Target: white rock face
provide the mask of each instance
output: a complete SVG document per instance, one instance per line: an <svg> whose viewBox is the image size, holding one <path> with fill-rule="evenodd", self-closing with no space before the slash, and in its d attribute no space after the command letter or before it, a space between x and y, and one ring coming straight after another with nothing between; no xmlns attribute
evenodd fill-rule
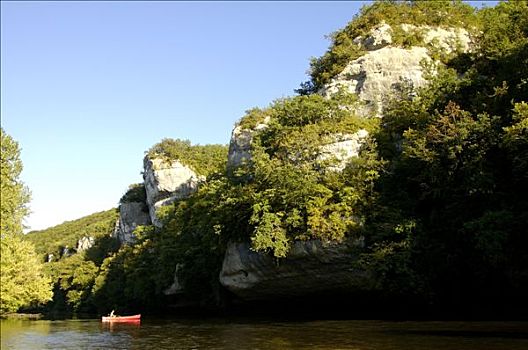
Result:
<svg viewBox="0 0 528 350"><path fill-rule="evenodd" d="M450 53L457 50L461 50L461 52L466 52L470 51L472 44L472 40L468 31L463 28L445 28L426 26L421 26L417 27L409 24L402 24L401 28L407 32L418 29L423 33L423 39L426 44L432 44L446 53Z"/></svg>
<svg viewBox="0 0 528 350"><path fill-rule="evenodd" d="M199 176L187 166L176 160L171 162L167 162L160 158L151 159L145 156L144 163L144 182L151 221L155 226L161 227L161 223L156 214L157 209L162 206L170 204L179 199L185 198L196 191L200 182L205 180L204 176Z"/></svg>
<svg viewBox="0 0 528 350"><path fill-rule="evenodd" d="M393 29L387 23L383 22L370 31L368 35L355 38L353 42L365 50L366 54L351 62L328 84L319 92L327 97L336 93L342 88L349 92L356 94L363 103L355 109L359 115L381 117L387 102L402 85L408 85L413 88L419 88L426 84L423 74L423 64L432 61L426 47L413 47L408 49L391 46ZM401 29L406 32L418 31L422 34L424 43L435 47L446 53L450 53L456 50L466 52L471 49L472 41L468 31L462 28L444 28L401 24ZM228 168L235 168L251 160L251 143L254 133L267 127L269 117L254 128L244 129L239 125L234 128L231 137L228 159Z"/></svg>
<svg viewBox="0 0 528 350"><path fill-rule="evenodd" d="M257 124L253 129L243 128L239 125L235 126L232 132L228 155L227 167L232 169L240 166L250 161L251 159L251 144L254 133L267 128L270 118L266 117L263 121L264 122Z"/></svg>
<svg viewBox="0 0 528 350"><path fill-rule="evenodd" d="M89 249L89 248L93 247L95 243L95 239L92 237L83 237L79 239L77 243L76 250L78 253Z"/></svg>
<svg viewBox="0 0 528 350"><path fill-rule="evenodd" d="M316 240L302 242L298 241L293 243L292 248L287 258L283 259L278 263L270 255L258 253L251 250L249 243L229 243L226 252L219 278L221 284L240 298L247 300L261 300L285 297L304 296L321 292L336 291L345 292L372 285L371 278L367 273L353 268L353 262L358 258L349 251L354 247L360 247L364 246L364 240L359 240L341 243L329 242L323 242Z"/></svg>
<svg viewBox="0 0 528 350"><path fill-rule="evenodd" d="M335 134L336 142L324 145L320 147L320 152L317 160L322 161L333 158L337 160L338 164L328 167L328 170L335 171L343 171L349 159L358 156L360 149L368 135L368 131L364 129L360 129L359 131L353 134Z"/></svg>
<svg viewBox="0 0 528 350"><path fill-rule="evenodd" d="M399 47L389 46L392 42L391 34L393 30L387 24L383 23L371 31L368 36L355 38L354 43L369 51L366 54L352 61L328 84L322 89L321 94L328 96L334 94L341 88L358 96L360 101L365 102L365 107L357 109L359 114L365 116L374 115L381 118L386 103L403 83L415 88L424 86L426 82L423 76L423 63L432 61L426 47L412 47L407 49ZM402 24L400 28L407 32L416 30L422 33L425 44L429 44L448 54L456 50L469 51L471 47L471 39L469 33L463 28L442 28L425 26L417 27L412 25Z"/></svg>
<svg viewBox="0 0 528 350"><path fill-rule="evenodd" d="M118 222L118 229L115 235L122 244L132 244L135 242L136 238L133 232L139 225L151 225L151 220L147 205L142 202L126 202L121 204L119 208L120 214Z"/></svg>
<svg viewBox="0 0 528 350"><path fill-rule="evenodd" d="M376 50L391 44L392 42L392 29L389 25L383 22L371 30L369 34L365 37L360 36L354 39L353 42L358 45L362 46L365 50Z"/></svg>
<svg viewBox="0 0 528 350"><path fill-rule="evenodd" d="M326 95L336 94L340 88L344 88L348 92L356 94L366 105L357 112L364 116L372 115L381 116L386 102L394 93L401 83L405 83L417 87L424 86L426 82L423 77L422 62L426 62L431 60L425 47L414 47L410 49L391 47L385 47L378 50L372 51L349 63L342 72L327 85L322 93Z"/></svg>

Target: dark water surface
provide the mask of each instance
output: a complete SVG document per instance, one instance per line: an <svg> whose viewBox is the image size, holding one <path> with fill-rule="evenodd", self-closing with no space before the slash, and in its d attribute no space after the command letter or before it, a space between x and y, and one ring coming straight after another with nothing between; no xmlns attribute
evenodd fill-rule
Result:
<svg viewBox="0 0 528 350"><path fill-rule="evenodd" d="M528 350L528 322L406 322L368 321L280 321L237 319L177 320L143 320L140 325L117 324L112 326L102 324L99 320L90 320L31 321L15 320L1 320L1 350L20 349L26 350L37 349L236 349L267 350L300 349L411 350L416 349L485 350Z"/></svg>

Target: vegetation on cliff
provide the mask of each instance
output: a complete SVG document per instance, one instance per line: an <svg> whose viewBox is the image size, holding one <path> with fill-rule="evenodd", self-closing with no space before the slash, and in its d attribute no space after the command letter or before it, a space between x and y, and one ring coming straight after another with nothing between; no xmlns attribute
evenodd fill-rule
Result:
<svg viewBox="0 0 528 350"><path fill-rule="evenodd" d="M248 216L244 218L249 228L253 248L258 251L270 252L276 257L285 257L289 250L291 241L312 239L335 240L339 241L359 230L364 222L363 204L378 175L374 168L365 171L371 158L365 148L363 158L354 160L341 172L327 170L339 161L335 158L323 157L323 146L337 142L340 137L352 135L362 129L372 132L377 128L378 120L358 117L354 112L354 106L358 103L354 95L339 93L327 99L319 95L298 96L277 101L266 110L250 112L249 118L253 118L257 112L268 117L267 127L254 135L252 143L252 163L244 169L239 169L237 175L250 180L238 184L246 194L244 198ZM242 118L241 125L248 123Z"/></svg>
<svg viewBox="0 0 528 350"><path fill-rule="evenodd" d="M148 150L147 155L151 158L161 158L168 161L177 160L188 166L199 175L207 176L212 173L225 166L225 160L227 156L228 147L225 145L192 145L189 140L172 139L166 138L153 146Z"/></svg>
<svg viewBox="0 0 528 350"><path fill-rule="evenodd" d="M137 184L131 184L128 189L125 193L121 198L119 202L120 202L120 204L131 202L140 202L145 203L146 201L146 191L145 187L143 183L139 183Z"/></svg>
<svg viewBox="0 0 528 350"><path fill-rule="evenodd" d="M408 24L416 26L428 26L466 28L475 33L479 20L476 14L476 9L460 0L431 1L421 0L408 0L406 1L378 1L364 7L345 28L337 31L330 36L332 42L327 52L320 57L312 59L310 72L311 80L303 84L300 90L305 93L316 92L342 71L349 62L359 57L365 53L364 49L353 41L356 37L365 36L373 28L384 22L391 26L392 30L393 44L406 47L414 45L418 46L423 43L419 29L412 31L404 32L398 25L403 24Z"/></svg>
<svg viewBox="0 0 528 350"><path fill-rule="evenodd" d="M460 310L493 310L497 312L512 312L527 306L524 296L528 291L528 255L523 248L528 242L528 202L525 195L527 188L528 104L528 3L511 1L478 11L482 33L475 52L454 59L434 77L427 87L417 92L417 98L396 99L383 118L382 127L377 135L379 156L388 162L375 188L379 196L370 212L366 227L369 252L364 255L364 266L375 267L385 292L409 297L418 296L429 303L443 305Z"/></svg>

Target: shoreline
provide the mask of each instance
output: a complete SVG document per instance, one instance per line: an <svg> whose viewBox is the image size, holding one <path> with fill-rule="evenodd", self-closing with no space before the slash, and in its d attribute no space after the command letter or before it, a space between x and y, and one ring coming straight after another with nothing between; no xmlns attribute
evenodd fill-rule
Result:
<svg viewBox="0 0 528 350"><path fill-rule="evenodd" d="M44 314L40 313L33 314L31 313L9 313L5 314L0 314L0 319L11 319L30 320L39 320L44 318Z"/></svg>

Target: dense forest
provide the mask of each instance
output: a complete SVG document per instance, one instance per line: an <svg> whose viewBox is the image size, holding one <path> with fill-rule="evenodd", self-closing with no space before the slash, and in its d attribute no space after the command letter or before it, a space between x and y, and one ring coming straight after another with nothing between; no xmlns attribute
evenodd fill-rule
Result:
<svg viewBox="0 0 528 350"><path fill-rule="evenodd" d="M95 308L92 292L93 286L103 261L119 248L119 243L113 234L118 213L115 209L93 214L77 220L69 221L42 231L34 231L27 234L24 239L34 244L36 252L44 266L44 272L51 277L53 284L53 299L47 303L43 311L50 315L62 315L74 313L93 312ZM88 238L94 239L90 245L83 249L79 243Z"/></svg>
<svg viewBox="0 0 528 350"><path fill-rule="evenodd" d="M20 233L7 234L4 216L19 222L28 197L21 188L5 190L19 193L18 206L4 209L4 138L2 144L2 286L4 282L5 249L13 238L38 245L31 264L41 264L44 275L53 278L54 296L46 310L76 312L138 311L167 312L166 305L176 302L163 291L173 282L175 270L187 305L219 308L230 298L217 280L229 241L249 241L254 251L273 256L278 265L289 254L293 242L317 239L338 242L359 237L365 241L354 267L375 275L375 291L368 307L374 309L394 303L434 313L480 317L525 317L528 311L528 197L528 1L509 1L478 9L458 1L378 1L363 8L345 28L331 35L331 45L324 55L311 61L311 80L301 84L297 95L275 101L268 107L249 110L238 126L251 129L266 120L267 127L253 134L250 160L233 169L226 168L226 147L193 146L187 141L166 139L148 150L146 155L185 160L205 178L194 194L162 208L159 214L163 227L141 226L136 229L136 243L119 247L111 234L117 215L115 210L94 215L21 238ZM388 103L381 118L359 116L356 112L358 97L343 91L328 97L317 93L349 63L365 53L352 41L383 21L393 26L403 23L419 26L460 27L469 30L475 43L470 51L445 54L428 46L429 53L440 62L429 73L426 87L405 86ZM366 129L370 135L357 156L343 164L336 158L322 158L318 152L337 133L352 133ZM393 45L402 47L425 46L420 30L402 32L395 30ZM2 311L26 307L51 299L45 291L15 304L2 298ZM72 247L89 232L98 242L86 252L64 255L64 247ZM125 194L122 201L144 199L144 188L138 185ZM44 263L51 252L58 260ZM43 276L42 285L50 284Z"/></svg>

